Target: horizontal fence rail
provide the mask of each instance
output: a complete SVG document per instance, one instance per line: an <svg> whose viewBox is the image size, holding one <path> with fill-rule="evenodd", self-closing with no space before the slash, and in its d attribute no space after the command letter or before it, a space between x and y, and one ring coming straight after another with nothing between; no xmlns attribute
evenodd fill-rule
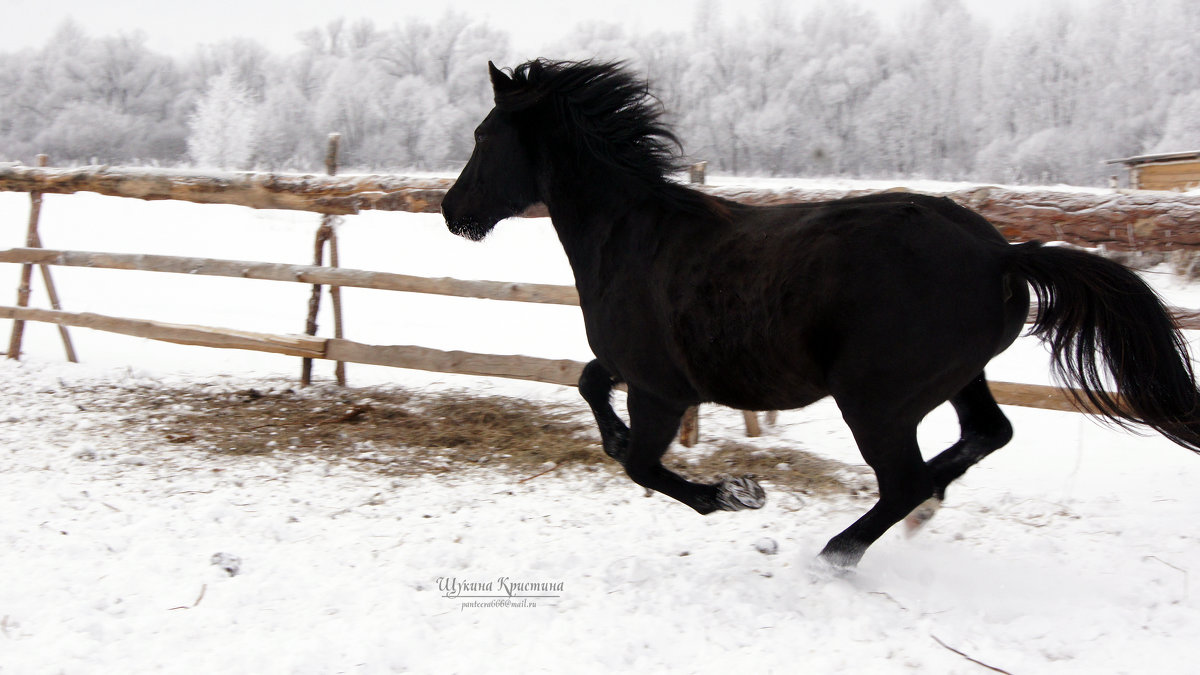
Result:
<svg viewBox="0 0 1200 675"><path fill-rule="evenodd" d="M0 191L64 194L86 191L107 195L152 200L168 199L202 203L242 205L254 208L300 210L339 216L374 210L436 213L454 179L379 175L322 175L246 172L215 172L101 166L50 168L0 163ZM1115 250L1167 251L1200 249L1200 194L1127 190L1065 190L977 185L938 193L982 214L1011 240L1040 239ZM910 191L902 186L888 190L852 188L760 188L695 186L709 194L748 204L764 205L808 203L887 191ZM545 208L539 205L527 211L524 216L546 216Z"/></svg>
<svg viewBox="0 0 1200 675"><path fill-rule="evenodd" d="M0 163L0 190L52 194L69 194L84 191L105 195L150 200L176 200L197 203L238 205L261 209L299 210L336 215L354 214L364 210L377 210L437 213L442 197L454 180L443 178L416 178L393 175L349 175L343 176L242 172L210 172L123 167L44 168Z"/></svg>
<svg viewBox="0 0 1200 675"><path fill-rule="evenodd" d="M98 330L186 345L249 350L292 356L415 369L441 373L518 379L570 386L576 385L584 363L570 360L555 360L536 357L482 354L404 345L371 345L343 339L300 335L279 335L210 327L115 317L91 313L81 313L7 306L0 306L0 318L34 321Z"/></svg>
<svg viewBox="0 0 1200 675"><path fill-rule="evenodd" d="M70 251L35 248L17 248L0 252L0 263L23 263L104 269L134 270L292 282L432 294L471 298L579 306L577 289L567 286L529 283L433 278L343 268L142 254L128 254Z"/></svg>
<svg viewBox="0 0 1200 675"><path fill-rule="evenodd" d="M336 286L443 295L456 297L573 306L579 306L578 294L574 286L446 278L432 278L354 269L160 255L73 251L36 248L15 248L0 251L0 263L17 263L105 269L131 270L322 284ZM1177 308L1169 308L1179 329L1200 330L1200 312ZM1036 318L1038 309L1035 303L1030 309L1026 322L1031 324Z"/></svg>
<svg viewBox="0 0 1200 675"><path fill-rule="evenodd" d="M43 322L67 326L80 327L181 344L214 347L252 350L308 358L325 358L325 338L300 335L276 335L192 325L113 317L91 313L80 313L24 307L0 306L0 318Z"/></svg>

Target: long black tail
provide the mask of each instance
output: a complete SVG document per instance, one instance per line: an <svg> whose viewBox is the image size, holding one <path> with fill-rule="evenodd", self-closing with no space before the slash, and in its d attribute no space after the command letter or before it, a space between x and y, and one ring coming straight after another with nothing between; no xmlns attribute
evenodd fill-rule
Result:
<svg viewBox="0 0 1200 675"><path fill-rule="evenodd" d="M1052 350L1055 374L1062 384L1074 387L1076 401L1125 428L1133 424L1148 426L1180 445L1200 453L1200 396L1185 341L1158 295L1139 277L1118 263L1081 251L1032 242L1012 247L1012 269L1025 277L1034 289L1040 306L1032 332L1047 342ZM1118 388L1115 396L1106 389L1100 361Z"/></svg>

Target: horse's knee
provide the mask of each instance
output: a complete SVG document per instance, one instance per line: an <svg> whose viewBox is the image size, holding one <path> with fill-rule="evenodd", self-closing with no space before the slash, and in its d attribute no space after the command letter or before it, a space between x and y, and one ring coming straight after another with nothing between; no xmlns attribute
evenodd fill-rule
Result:
<svg viewBox="0 0 1200 675"><path fill-rule="evenodd" d="M1008 444L1013 439L1014 431L1011 422L1001 413L996 421L996 425L991 431L988 438L995 448L999 448Z"/></svg>
<svg viewBox="0 0 1200 675"><path fill-rule="evenodd" d="M597 360L593 360L584 367L578 382L578 389L582 397L594 408L605 405L608 401L615 383L610 372Z"/></svg>
<svg viewBox="0 0 1200 675"><path fill-rule="evenodd" d="M963 426L961 438L964 443L972 447L972 455L978 455L979 458L1008 444L1013 437L1014 431L1012 426L1008 419L997 409L996 414L982 423L977 422L973 424Z"/></svg>
<svg viewBox="0 0 1200 675"><path fill-rule="evenodd" d="M997 449L1007 444L1013 438L1013 427L995 400L982 375L951 400L959 417L962 441L985 448L989 451Z"/></svg>
<svg viewBox="0 0 1200 675"><path fill-rule="evenodd" d="M624 465L628 459L629 435L628 428L618 420L610 422L600 422L599 427L602 440L602 446L605 453L612 458Z"/></svg>
<svg viewBox="0 0 1200 675"><path fill-rule="evenodd" d="M946 491L949 485L964 474L967 470L996 450L1010 442L1013 436L1013 427L997 406L993 413L985 417L975 416L964 420L959 441L927 463L933 472L936 483L934 497L940 500L945 499Z"/></svg>
<svg viewBox="0 0 1200 675"><path fill-rule="evenodd" d="M994 449L1004 446L1013 438L1013 427L998 405L993 404L985 414L976 414L962 420L963 437L970 435L979 441L988 445Z"/></svg>

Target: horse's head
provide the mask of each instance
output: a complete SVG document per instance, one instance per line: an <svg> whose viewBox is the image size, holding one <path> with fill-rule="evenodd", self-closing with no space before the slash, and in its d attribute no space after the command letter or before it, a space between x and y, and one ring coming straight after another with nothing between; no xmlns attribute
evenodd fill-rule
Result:
<svg viewBox="0 0 1200 675"><path fill-rule="evenodd" d="M442 212L450 232L475 241L482 240L500 220L516 215L540 200L532 157L517 115L520 107L497 105L475 129L475 146L470 159L455 183L446 194L442 203ZM520 86L489 62L488 66L497 103L514 93Z"/></svg>

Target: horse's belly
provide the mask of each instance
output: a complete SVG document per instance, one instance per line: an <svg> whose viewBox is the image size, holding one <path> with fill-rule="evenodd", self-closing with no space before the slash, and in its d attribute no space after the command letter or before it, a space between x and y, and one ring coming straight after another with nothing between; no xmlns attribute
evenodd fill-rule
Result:
<svg viewBox="0 0 1200 675"><path fill-rule="evenodd" d="M797 388L786 391L770 390L718 392L704 398L718 404L737 409L757 411L778 410L789 410L805 407L826 397L829 393L813 388Z"/></svg>
<svg viewBox="0 0 1200 675"><path fill-rule="evenodd" d="M821 383L821 376L815 364L796 351L772 357L769 350L748 348L734 351L705 349L690 359L689 376L704 400L744 410L784 410L804 407L827 396L828 392Z"/></svg>

